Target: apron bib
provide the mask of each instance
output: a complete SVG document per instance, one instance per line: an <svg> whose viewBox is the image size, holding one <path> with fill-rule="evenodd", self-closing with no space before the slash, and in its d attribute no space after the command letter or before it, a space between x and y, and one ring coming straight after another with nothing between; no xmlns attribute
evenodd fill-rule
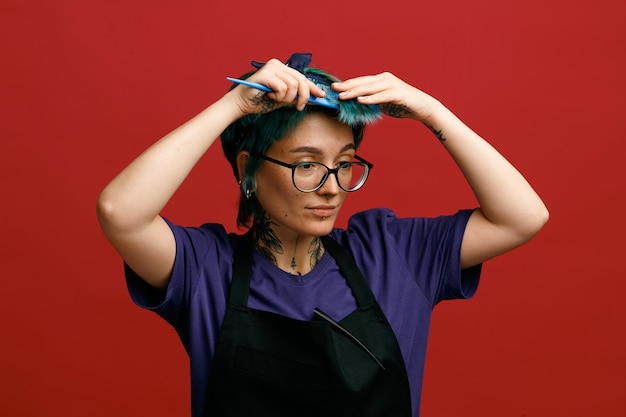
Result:
<svg viewBox="0 0 626 417"><path fill-rule="evenodd" d="M204 417L348 417L411 417L409 384L404 363L396 337L363 276L352 259L338 243L326 236L321 239L325 248L336 261L355 298L358 308L338 323L316 308L314 321L303 321L247 307L252 261L252 232L239 237L235 250L232 283L228 306L216 349L208 387Z"/></svg>

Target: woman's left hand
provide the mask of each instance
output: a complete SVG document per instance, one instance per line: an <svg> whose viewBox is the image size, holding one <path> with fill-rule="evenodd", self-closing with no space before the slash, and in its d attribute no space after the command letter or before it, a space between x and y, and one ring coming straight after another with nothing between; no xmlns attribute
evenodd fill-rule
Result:
<svg viewBox="0 0 626 417"><path fill-rule="evenodd" d="M425 122L429 119L433 106L437 102L434 98L405 82L389 72L385 72L377 75L356 77L342 82L334 83L332 88L339 93L339 98L343 100L356 99L359 103L371 105L376 104L380 105L381 111L390 117L403 118L410 118Z"/></svg>
<svg viewBox="0 0 626 417"><path fill-rule="evenodd" d="M494 148L461 121L439 101L399 79L390 73L386 72L378 75L358 77L332 85L342 99L354 99L363 104L378 104L384 113L393 117L407 117L420 121L432 131L456 163L467 180L481 207L474 211L467 224L461 247L461 268L470 267L514 248L530 240L543 226L548 218L548 212L540 198L520 173Z"/></svg>

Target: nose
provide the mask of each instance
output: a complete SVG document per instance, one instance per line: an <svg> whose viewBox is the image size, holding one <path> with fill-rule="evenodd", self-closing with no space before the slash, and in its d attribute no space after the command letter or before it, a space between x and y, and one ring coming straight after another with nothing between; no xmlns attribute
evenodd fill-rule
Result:
<svg viewBox="0 0 626 417"><path fill-rule="evenodd" d="M329 173L325 180L323 184L317 191L319 194L328 196L329 195L336 195L340 192L341 188L339 187L338 180L336 173Z"/></svg>

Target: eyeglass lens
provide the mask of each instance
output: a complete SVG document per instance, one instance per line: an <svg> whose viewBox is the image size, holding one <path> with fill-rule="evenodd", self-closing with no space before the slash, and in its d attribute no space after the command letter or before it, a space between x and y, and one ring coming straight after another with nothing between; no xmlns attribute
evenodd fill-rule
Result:
<svg viewBox="0 0 626 417"><path fill-rule="evenodd" d="M328 180L327 176L332 175L326 166L320 163L311 162L299 164L293 169L293 177L294 185L302 191L311 191L319 188L324 181ZM363 163L344 163L337 168L336 177L341 188L347 191L353 191L361 187L365 181L368 173L368 167Z"/></svg>

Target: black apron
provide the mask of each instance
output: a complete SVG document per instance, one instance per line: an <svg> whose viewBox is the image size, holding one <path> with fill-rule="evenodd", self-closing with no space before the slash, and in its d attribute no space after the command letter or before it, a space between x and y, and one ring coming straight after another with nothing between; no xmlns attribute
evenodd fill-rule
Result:
<svg viewBox="0 0 626 417"><path fill-rule="evenodd" d="M397 339L364 278L353 260L340 245L329 237L322 238L325 249L333 256L355 297L358 308L338 323L316 308L314 321L295 320L274 313L247 308L252 260L252 232L239 238L235 251L232 283L228 307L219 337L209 380L204 417L349 417L411 417L411 404L408 378Z"/></svg>

